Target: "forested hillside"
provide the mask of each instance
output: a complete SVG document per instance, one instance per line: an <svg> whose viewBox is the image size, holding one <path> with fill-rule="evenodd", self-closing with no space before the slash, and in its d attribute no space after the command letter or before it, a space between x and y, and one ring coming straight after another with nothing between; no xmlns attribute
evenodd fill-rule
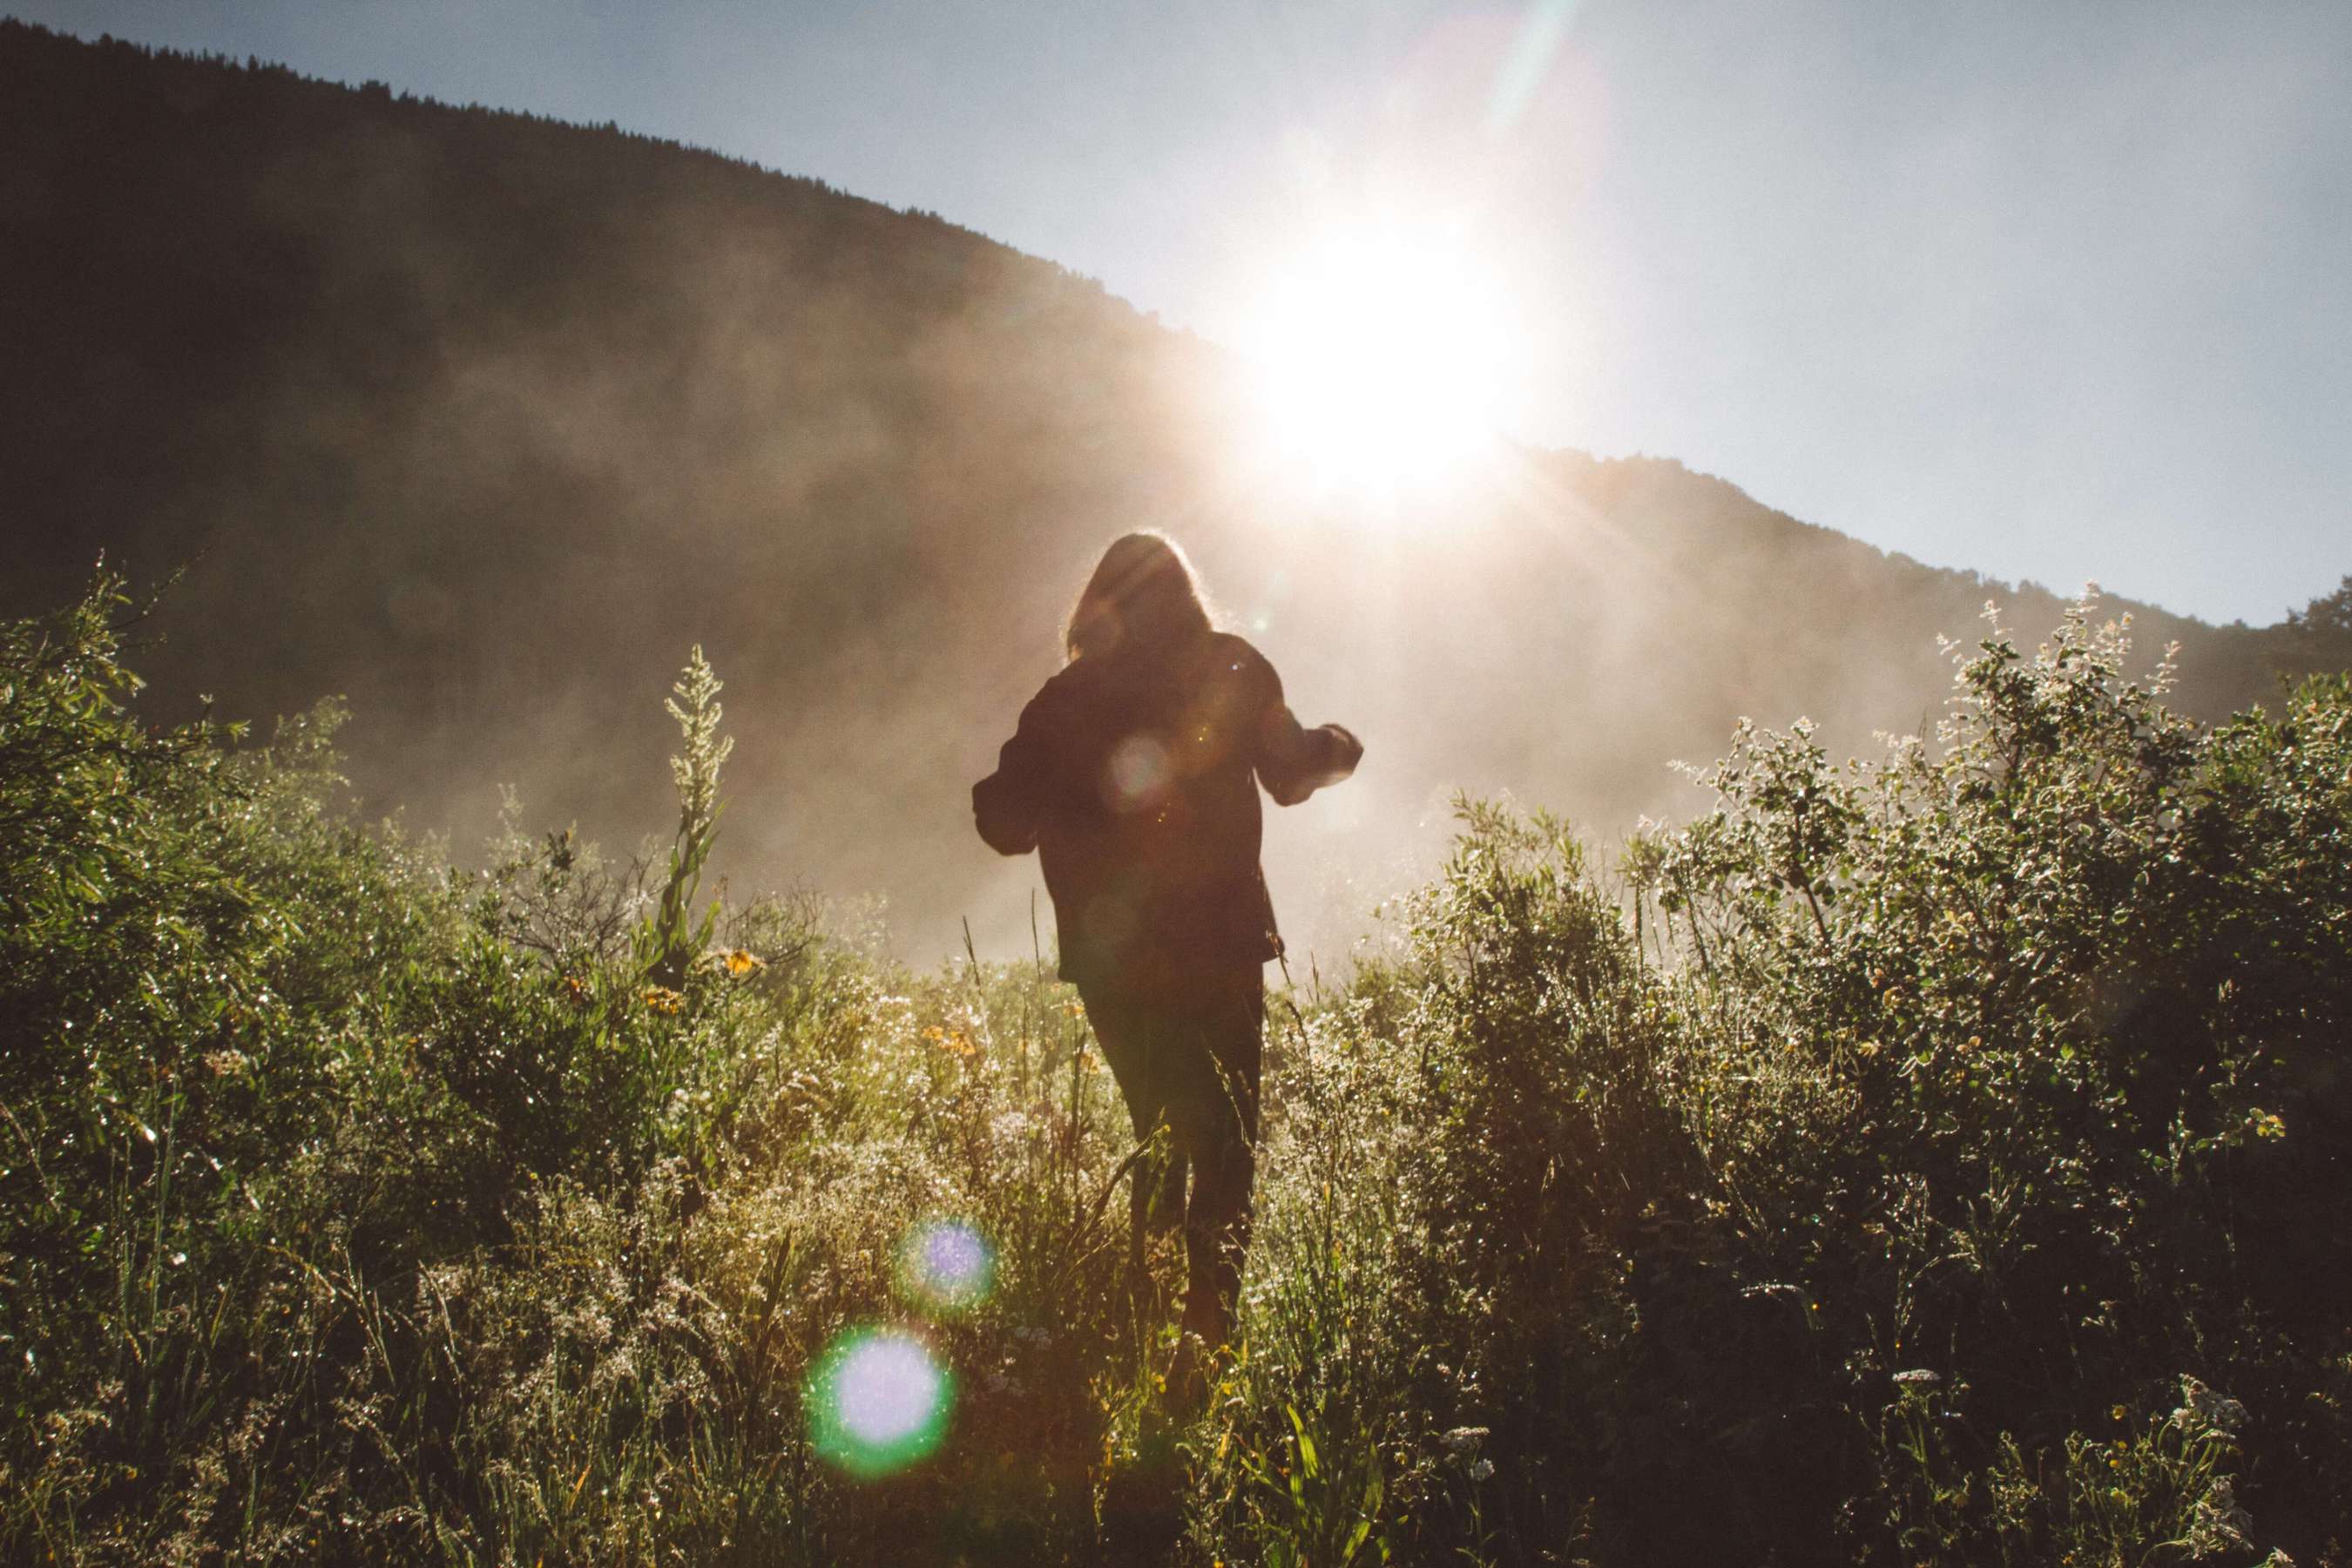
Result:
<svg viewBox="0 0 2352 1568"><path fill-rule="evenodd" d="M303 80L286 70L77 42L13 23L0 27L0 506L13 540L0 609L28 614L74 596L100 552L141 583L187 567L154 624L166 641L142 658L162 711L270 719L340 692L354 712L344 743L369 805L478 844L511 783L530 819L625 837L660 816L659 780L611 761L659 746L657 696L677 647L699 640L733 679L741 734L727 868L749 882L885 896L909 952L940 953L967 913L996 952L1027 944L1027 868L998 865L969 833L964 794L1055 658L1054 627L1093 551L1124 528L1162 526L1192 547L1230 620L1265 647L1308 720L1344 719L1371 747L1351 797L1277 823L1269 853L1293 933L1325 938L1434 864L1452 789L1503 790L1563 808L1605 837L1699 801L1665 763L1714 753L1738 717L1815 719L1838 747L1919 724L1949 680L1937 635L1972 638L1989 596L2024 628L2054 622L2056 599L1898 559L1782 515L1670 461L1528 452L1452 496L1385 519L1304 494L1249 453L1241 383L1222 351L1160 327L1087 280L951 226L712 154L624 133ZM2143 659L2180 640L2180 701L2211 717L2271 693L2274 636L2135 609Z"/></svg>

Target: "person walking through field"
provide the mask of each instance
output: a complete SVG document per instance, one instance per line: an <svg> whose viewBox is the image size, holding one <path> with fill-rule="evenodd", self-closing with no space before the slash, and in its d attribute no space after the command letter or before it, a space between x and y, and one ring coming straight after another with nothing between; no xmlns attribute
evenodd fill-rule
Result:
<svg viewBox="0 0 2352 1568"><path fill-rule="evenodd" d="M1198 1402L1205 1382L1204 1356L1229 1342L1250 1227L1265 1005L1261 967L1283 951L1261 867L1260 783L1278 805L1294 805L1352 774L1363 746L1340 725L1303 728L1287 707L1276 671L1246 640L1214 629L1188 561L1169 538L1136 531L1113 542L1079 595L1064 632L1066 664L1027 704L994 772L972 789L979 835L1005 856L1037 851L1057 923L1061 976L1076 985L1141 1140L1167 1126L1167 1157L1137 1165L1131 1191L1135 1233L1182 1225L1188 1268L1173 1394L1180 1403Z"/></svg>

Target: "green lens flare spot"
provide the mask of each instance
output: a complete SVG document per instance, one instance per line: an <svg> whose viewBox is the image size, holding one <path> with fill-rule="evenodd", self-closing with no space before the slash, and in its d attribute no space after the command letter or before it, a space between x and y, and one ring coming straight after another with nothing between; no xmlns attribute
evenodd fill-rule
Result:
<svg viewBox="0 0 2352 1568"><path fill-rule="evenodd" d="M806 1391L812 1441L821 1457L852 1476L871 1479L893 1473L930 1455L943 1439L953 1401L953 1378L918 1338L901 1330L865 1328L847 1331L834 1342L813 1370Z"/></svg>
<svg viewBox="0 0 2352 1568"><path fill-rule="evenodd" d="M897 1257L899 1289L919 1308L938 1315L955 1315L975 1308L989 1299L995 1279L995 1254L984 1235L975 1226L958 1220L934 1220L916 1226L901 1244Z"/></svg>

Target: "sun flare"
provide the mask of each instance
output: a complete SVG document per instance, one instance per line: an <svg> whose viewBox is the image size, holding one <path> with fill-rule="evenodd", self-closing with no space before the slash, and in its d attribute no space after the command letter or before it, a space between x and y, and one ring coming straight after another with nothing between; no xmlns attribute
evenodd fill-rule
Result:
<svg viewBox="0 0 2352 1568"><path fill-rule="evenodd" d="M1453 236L1398 226L1334 230L1273 269L1250 328L1246 345L1265 436L1276 459L1319 489L1386 498L1430 488L1454 475L1492 444L1510 403L1517 341L1505 291L1496 272Z"/></svg>

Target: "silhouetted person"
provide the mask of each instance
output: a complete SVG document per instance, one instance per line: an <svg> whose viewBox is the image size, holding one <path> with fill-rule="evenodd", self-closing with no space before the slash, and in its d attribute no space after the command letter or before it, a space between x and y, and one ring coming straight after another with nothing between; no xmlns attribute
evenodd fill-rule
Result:
<svg viewBox="0 0 2352 1568"><path fill-rule="evenodd" d="M1132 1189L1135 1226L1183 1224L1188 1261L1183 1331L1174 1389L1180 1401L1199 1397L1200 1352L1227 1342L1247 1242L1257 1132L1264 1002L1261 967L1283 950L1260 866L1260 781L1278 804L1292 805L1352 773L1363 748L1339 725L1305 730L1291 714L1274 668L1244 639L1213 630L1188 563L1171 542L1155 533L1129 533L1110 545L1074 606L1065 635L1068 663L1027 705L994 773L972 791L979 833L1001 854L1037 851L1056 918L1063 977L1076 985L1141 1139L1165 1121L1172 1152L1162 1166L1138 1166Z"/></svg>

